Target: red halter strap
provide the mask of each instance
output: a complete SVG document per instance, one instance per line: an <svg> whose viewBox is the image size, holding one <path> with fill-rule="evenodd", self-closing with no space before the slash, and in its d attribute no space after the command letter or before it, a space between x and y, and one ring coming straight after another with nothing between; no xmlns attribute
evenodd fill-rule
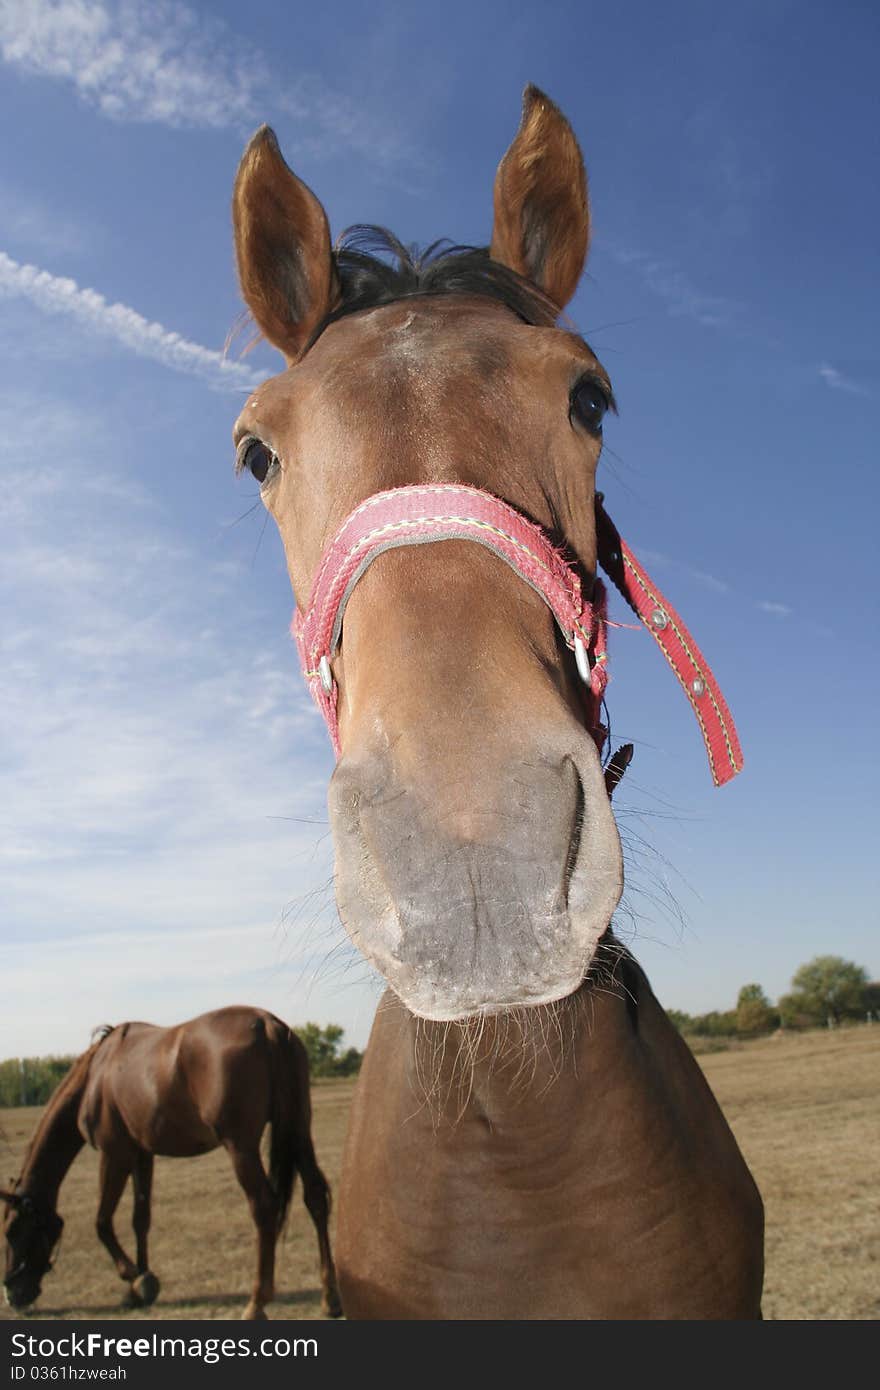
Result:
<svg viewBox="0 0 880 1390"><path fill-rule="evenodd" d="M376 556L392 548L455 539L472 540L490 549L515 570L549 605L568 645L575 653L579 670L588 683L592 699L588 719L591 729L596 723L606 679L603 609L601 593L594 604L583 599L580 579L541 529L494 495L462 484L406 486L374 494L348 516L324 553L305 615L295 613L293 627L305 676L325 718L336 753L340 752L337 715L337 688L329 666L340 644L345 607L357 582Z"/></svg>
<svg viewBox="0 0 880 1390"><path fill-rule="evenodd" d="M597 493L595 502L598 559L601 566L654 638L688 698L700 727L714 784L720 786L731 780L743 767L743 755L732 716L710 668L688 629L623 541L603 506L603 494Z"/></svg>
<svg viewBox="0 0 880 1390"><path fill-rule="evenodd" d="M574 651L579 672L587 687L586 723L601 746L603 736L598 715L607 679L605 592L600 580L595 583L592 603L583 599L580 577L539 526L490 493L457 483L399 487L372 495L349 515L324 552L305 613L295 612L293 626L304 674L326 721L335 752L340 753L337 711L338 690L330 665L340 644L345 607L357 582L378 554L393 548L452 539L476 541L494 552L542 597L551 610L568 646ZM709 669L679 618L640 569L602 511L600 497L597 501L597 526L604 518L609 544L600 543L599 560L654 635L688 694L703 729L713 777L719 786L743 765L732 720ZM665 616L679 646L658 628L658 611ZM627 577L630 573L638 577L641 588ZM722 757L723 749L731 750L726 763Z"/></svg>

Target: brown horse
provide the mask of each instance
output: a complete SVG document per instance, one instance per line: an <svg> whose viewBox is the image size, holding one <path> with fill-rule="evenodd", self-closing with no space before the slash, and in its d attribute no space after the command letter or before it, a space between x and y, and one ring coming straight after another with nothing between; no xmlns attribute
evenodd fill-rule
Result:
<svg viewBox="0 0 880 1390"><path fill-rule="evenodd" d="M341 1312L328 1234L329 1187L317 1163L312 1143L308 1061L303 1045L286 1024L268 1012L246 1007L227 1007L168 1028L133 1021L110 1029L77 1060L50 1100L39 1123L13 1191L0 1194L7 1204L5 1297L13 1308L25 1308L37 1299L64 1224L57 1211L59 1187L86 1140L100 1151L100 1194L96 1229L122 1280L129 1284L130 1306L150 1305L159 1293L159 1281L149 1270L147 1249L154 1156L191 1157L225 1146L247 1199L258 1234L258 1269L244 1318L260 1318L274 1294L275 1246L287 1213L297 1172L302 1176L305 1204L318 1231L324 1311L334 1317ZM115 1236L112 1218L129 1176L132 1180L136 1262L128 1258ZM267 1124L271 1127L268 1176L260 1156L260 1139Z"/></svg>
<svg viewBox="0 0 880 1390"><path fill-rule="evenodd" d="M759 1318L763 1267L763 1210L758 1192L714 1097L634 960L613 940L609 923L622 889L622 854L609 798L631 749L602 771L603 730L588 724L575 662L541 594L481 544L447 535L442 544L389 544L346 590L344 627L308 675L341 755L330 786L338 906L348 934L392 986L380 1004L354 1100L340 1193L337 1249L342 1297L348 1318ZM268 127L254 135L239 166L232 207L241 292L260 331L285 357L286 369L251 395L235 427L238 467L252 472L281 533L300 615L322 584L330 538L389 489L478 490L555 540L590 591L597 568L596 472L612 385L586 341L556 323L580 279L589 240L587 186L580 149L567 120L541 92L527 88L521 126L495 177L493 235L488 249L434 247L420 257L377 229L360 229L332 247L323 206L287 166Z"/></svg>

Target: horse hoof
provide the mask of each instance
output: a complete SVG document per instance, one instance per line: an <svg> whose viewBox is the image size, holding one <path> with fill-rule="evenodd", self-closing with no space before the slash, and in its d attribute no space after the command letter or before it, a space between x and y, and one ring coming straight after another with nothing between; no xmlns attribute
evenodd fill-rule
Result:
<svg viewBox="0 0 880 1390"><path fill-rule="evenodd" d="M242 1320L268 1320L268 1316L264 1309L249 1302L242 1315Z"/></svg>
<svg viewBox="0 0 880 1390"><path fill-rule="evenodd" d="M148 1307L154 1303L160 1291L160 1283L157 1277L150 1271L146 1271L134 1280L131 1287L132 1298L135 1306Z"/></svg>
<svg viewBox="0 0 880 1390"><path fill-rule="evenodd" d="M322 1311L325 1316L336 1319L343 1316L343 1307L338 1292L335 1291L330 1294L326 1294L322 1300Z"/></svg>

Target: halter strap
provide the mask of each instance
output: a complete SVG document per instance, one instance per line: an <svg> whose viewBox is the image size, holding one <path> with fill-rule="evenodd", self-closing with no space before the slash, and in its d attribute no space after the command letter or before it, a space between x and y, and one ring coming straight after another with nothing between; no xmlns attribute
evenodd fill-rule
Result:
<svg viewBox="0 0 880 1390"><path fill-rule="evenodd" d="M600 746L605 736L598 716L607 679L605 590L600 580L595 581L592 602L584 599L579 574L552 543L546 532L493 494L469 486L443 483L395 488L372 495L348 516L324 552L305 613L295 612L292 627L305 677L326 721L335 753L340 754L337 709L338 690L330 664L340 645L345 608L357 582L376 557L389 549L452 539L474 541L493 551L542 597L551 610L567 645L574 651L578 669L586 687L586 722ZM597 526L600 536L599 561L655 637L691 701L704 734L713 779L719 786L742 767L742 759L732 719L709 669L683 624L623 544L601 506L601 496L597 496ZM673 630L674 641L664 634L667 626ZM659 613L667 620L658 629Z"/></svg>
<svg viewBox="0 0 880 1390"><path fill-rule="evenodd" d="M711 774L716 787L731 780L743 767L743 755L732 716L711 669L685 624L622 539L603 506L604 495L597 492L595 501L598 559L603 569L654 638L685 693L697 719L706 749Z"/></svg>

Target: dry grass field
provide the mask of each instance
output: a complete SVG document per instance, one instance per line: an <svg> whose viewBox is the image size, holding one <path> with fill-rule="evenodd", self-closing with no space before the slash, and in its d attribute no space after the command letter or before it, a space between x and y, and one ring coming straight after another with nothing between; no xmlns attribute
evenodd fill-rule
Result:
<svg viewBox="0 0 880 1390"><path fill-rule="evenodd" d="M699 1058L763 1193L767 1217L766 1318L787 1320L876 1319L880 1314L880 1198L878 1194L880 1026L761 1039ZM186 1160L157 1159L151 1261L163 1284L159 1302L147 1312L131 1312L119 1306L123 1288L93 1230L97 1185L96 1154L84 1149L62 1187L61 1210L67 1223L56 1269L46 1277L42 1297L28 1318L237 1318L245 1304L253 1272L255 1241L246 1206L223 1152ZM278 1259L278 1296L269 1313L276 1318L312 1318L320 1314L316 1241L298 1193ZM352 1082L322 1083L314 1087L314 1134L319 1159L333 1185L337 1182ZM16 1173L40 1112L35 1109L0 1111L0 1175ZM131 1249L128 1196L118 1213L117 1230ZM0 1317L18 1316L2 1305Z"/></svg>

